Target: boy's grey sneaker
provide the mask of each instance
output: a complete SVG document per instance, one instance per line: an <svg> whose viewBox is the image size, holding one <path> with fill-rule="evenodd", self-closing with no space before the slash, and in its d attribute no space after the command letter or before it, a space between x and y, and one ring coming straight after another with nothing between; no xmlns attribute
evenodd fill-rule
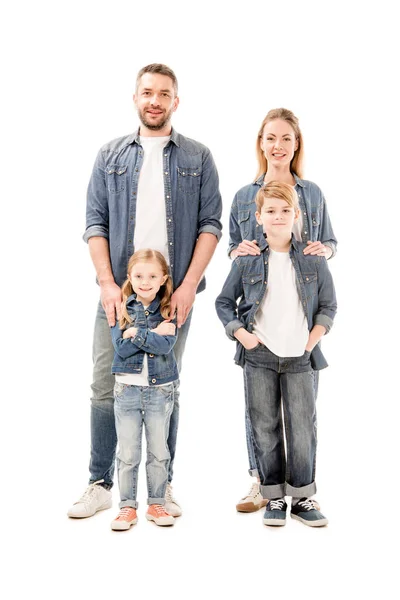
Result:
<svg viewBox="0 0 400 600"><path fill-rule="evenodd" d="M172 516L176 518L182 515L182 510L180 506L175 499L173 495L172 485L169 482L166 487L165 498L165 503L164 507L167 513Z"/></svg>
<svg viewBox="0 0 400 600"><path fill-rule="evenodd" d="M89 485L80 499L68 510L67 515L72 518L85 518L93 516L98 511L111 508L112 504L112 493L100 485L104 480L100 480Z"/></svg>
<svg viewBox="0 0 400 600"><path fill-rule="evenodd" d="M287 504L283 498L280 499L270 500L267 505L263 518L263 524L271 526L284 526L286 523L286 516Z"/></svg>
<svg viewBox="0 0 400 600"><path fill-rule="evenodd" d="M320 506L316 500L309 498L303 498L291 507L291 517L303 523L308 526L315 527L320 527L328 524L328 520L320 511Z"/></svg>

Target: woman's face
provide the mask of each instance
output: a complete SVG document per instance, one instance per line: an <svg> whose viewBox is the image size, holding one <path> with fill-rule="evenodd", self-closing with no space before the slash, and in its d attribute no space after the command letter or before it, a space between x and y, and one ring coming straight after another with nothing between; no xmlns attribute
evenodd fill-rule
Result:
<svg viewBox="0 0 400 600"><path fill-rule="evenodd" d="M284 166L289 168L295 152L298 147L298 142L296 138L295 133L291 125L287 121L280 119L275 119L266 123L260 143L261 148L267 161L269 166L273 166L280 167Z"/></svg>

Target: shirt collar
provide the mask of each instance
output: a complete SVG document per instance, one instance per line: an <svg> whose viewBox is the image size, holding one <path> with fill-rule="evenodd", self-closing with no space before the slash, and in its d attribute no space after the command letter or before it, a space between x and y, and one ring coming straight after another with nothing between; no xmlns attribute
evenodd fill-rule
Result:
<svg viewBox="0 0 400 600"><path fill-rule="evenodd" d="M155 298L147 308L146 310L151 313L155 313L159 307L161 299L158 295ZM128 297L126 303L127 306L132 306L134 302L135 300L136 302L136 293L134 293Z"/></svg>
<svg viewBox="0 0 400 600"><path fill-rule="evenodd" d="M135 143L140 145L140 129L138 128L133 134L128 137L128 143L131 144ZM173 127L171 130L170 138L170 142L173 142L178 148L180 145L180 140L179 142L180 135Z"/></svg>
<svg viewBox="0 0 400 600"><path fill-rule="evenodd" d="M265 251L269 246L265 233L260 240L259 247L261 252ZM299 251L298 241L295 238L293 233L292 232L291 244L291 248L293 248L296 252L300 252Z"/></svg>
<svg viewBox="0 0 400 600"><path fill-rule="evenodd" d="M305 185L304 180L303 180L300 178L294 173L293 172L293 176L296 182L296 184L300 186L301 187L305 187ZM260 187L263 185L264 179L266 173L265 173L261 175L254 183L260 186Z"/></svg>

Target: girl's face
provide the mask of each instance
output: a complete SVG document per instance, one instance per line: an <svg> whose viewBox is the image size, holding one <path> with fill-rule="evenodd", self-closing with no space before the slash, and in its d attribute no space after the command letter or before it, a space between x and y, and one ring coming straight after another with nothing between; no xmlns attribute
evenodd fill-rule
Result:
<svg viewBox="0 0 400 600"><path fill-rule="evenodd" d="M256 218L258 223L263 226L263 230L267 234L267 238L272 238L282 240L290 240L294 222L298 220L299 216L299 211L288 205L286 201L276 198L266 198L260 213L256 211Z"/></svg>
<svg viewBox="0 0 400 600"><path fill-rule="evenodd" d="M295 133L292 127L287 121L280 119L275 119L266 123L260 143L260 145L269 166L282 167L282 166L289 167L294 154L298 147L298 142L296 138Z"/></svg>
<svg viewBox="0 0 400 600"><path fill-rule="evenodd" d="M160 288L166 281L168 276L163 274L161 267L156 261L151 261L147 262L140 262L135 264L128 275L130 281L134 292L137 294L137 300L147 306L154 300Z"/></svg>

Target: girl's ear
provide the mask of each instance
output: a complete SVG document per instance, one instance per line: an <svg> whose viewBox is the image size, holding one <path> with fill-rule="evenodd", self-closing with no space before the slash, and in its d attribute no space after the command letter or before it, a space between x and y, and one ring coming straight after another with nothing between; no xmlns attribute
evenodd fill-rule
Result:
<svg viewBox="0 0 400 600"><path fill-rule="evenodd" d="M164 277L163 277L161 285L164 285L168 279L169 276L168 275L164 275Z"/></svg>

